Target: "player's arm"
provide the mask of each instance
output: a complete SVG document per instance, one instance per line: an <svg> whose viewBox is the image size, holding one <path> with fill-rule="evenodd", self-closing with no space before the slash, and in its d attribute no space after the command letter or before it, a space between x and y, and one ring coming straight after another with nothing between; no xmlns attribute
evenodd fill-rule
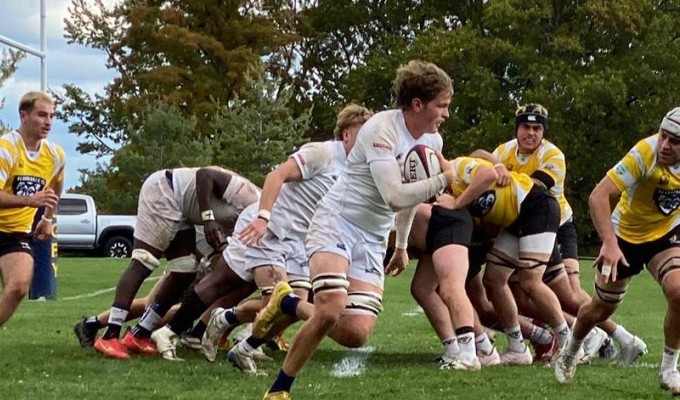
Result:
<svg viewBox="0 0 680 400"><path fill-rule="evenodd" d="M64 167L62 167L48 187L48 188L52 190L57 197L57 201L59 199L63 191L64 183ZM54 217L56 210L54 207L47 207L45 210L44 217L50 220Z"/></svg>
<svg viewBox="0 0 680 400"><path fill-rule="evenodd" d="M498 175L495 168L484 165L478 165L473 167L468 184L464 191L456 198L455 202L454 209L458 209L466 207L479 197L493 185L498 180ZM454 165L461 161L459 160L455 160Z"/></svg>
<svg viewBox="0 0 680 400"><path fill-rule="evenodd" d="M617 187L609 176L605 176L596 186L590 194L588 203L593 224L599 236L604 243L609 244L613 244L617 242L615 232L611 221L612 207L612 203L616 201L622 194L621 190Z"/></svg>
<svg viewBox="0 0 680 400"><path fill-rule="evenodd" d="M533 181L545 189L549 190L558 183L564 183L566 172L566 166L564 156L560 151L553 150L551 155L545 160L541 164L537 170L530 175Z"/></svg>
<svg viewBox="0 0 680 400"><path fill-rule="evenodd" d="M496 154L498 152L491 153L485 150L481 149L477 149L472 152L468 157L482 159L494 164L494 168L498 175L497 182L496 182L498 186L503 187L508 185L511 183L512 179L509 172L507 168L499 159Z"/></svg>
<svg viewBox="0 0 680 400"><path fill-rule="evenodd" d="M215 217L210 203L210 199L213 195L219 198L226 198L228 191L231 186L235 186L239 182L232 182L235 180L233 175L221 170L215 168L206 167L196 170L196 194L201 216L204 226L204 231L206 239L211 246L216 249L219 247L221 241L220 236L220 225L215 221Z"/></svg>
<svg viewBox="0 0 680 400"><path fill-rule="evenodd" d="M266 175L264 183L259 205L258 217L244 228L241 232L238 232L239 238L246 246L249 246L257 244L266 231L268 222L271 218L271 212L285 182L303 181L303 174L295 159L291 156L288 160Z"/></svg>
<svg viewBox="0 0 680 400"><path fill-rule="evenodd" d="M388 160L378 160L374 161L369 164L371 174L377 188L386 204L394 211L400 211L409 208L426 201L444 190L454 180L454 174L452 168L447 168L449 162L440 157L440 164L444 172L427 179L411 183L403 183L400 169L396 159Z"/></svg>
<svg viewBox="0 0 680 400"><path fill-rule="evenodd" d="M407 250L408 246L408 240L415 215L419 205L417 205L401 211L396 214L395 222L396 232L396 237L395 250L388 264L385 269L386 274L396 276L402 273L408 265L409 259Z"/></svg>

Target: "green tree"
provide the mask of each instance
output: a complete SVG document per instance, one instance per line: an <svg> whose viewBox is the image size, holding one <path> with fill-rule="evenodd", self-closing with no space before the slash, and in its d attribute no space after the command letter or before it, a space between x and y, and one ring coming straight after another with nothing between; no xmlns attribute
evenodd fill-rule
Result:
<svg viewBox="0 0 680 400"><path fill-rule="evenodd" d="M25 52L9 49L7 50L3 50L0 56L0 87L2 87L3 83L16 71L19 61L25 57ZM0 136L10 130L10 127L5 124L0 119ZM4 108L4 97L0 99L0 109Z"/></svg>

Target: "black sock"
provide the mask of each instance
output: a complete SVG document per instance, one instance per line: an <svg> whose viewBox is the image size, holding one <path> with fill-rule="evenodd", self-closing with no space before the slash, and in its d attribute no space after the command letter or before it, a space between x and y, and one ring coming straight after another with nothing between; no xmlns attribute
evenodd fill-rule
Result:
<svg viewBox="0 0 680 400"><path fill-rule="evenodd" d="M113 325L109 324L106 329L103 335L103 339L108 340L114 338L119 338L121 329L122 327L118 325Z"/></svg>
<svg viewBox="0 0 680 400"><path fill-rule="evenodd" d="M151 334L151 332L145 328L138 324L136 324L133 328L131 332L134 337L139 338L150 338Z"/></svg>
<svg viewBox="0 0 680 400"><path fill-rule="evenodd" d="M84 323L88 330L95 332L102 328L104 326L103 325L99 320L97 316L93 316L86 318L86 319Z"/></svg>
<svg viewBox="0 0 680 400"><path fill-rule="evenodd" d="M252 336L250 336L246 339L246 343L247 343L254 349L255 349L259 348L262 344L266 342L266 339L262 339L256 338Z"/></svg>
<svg viewBox="0 0 680 400"><path fill-rule="evenodd" d="M287 375L283 370L280 370L279 374L269 391L269 393L284 391L285 392L289 392L296 377Z"/></svg>
<svg viewBox="0 0 680 400"><path fill-rule="evenodd" d="M179 334L190 328L193 323L208 307L208 306L204 304L196 293L193 287L188 290L188 291L179 309L170 323L168 324L171 330L177 334Z"/></svg>
<svg viewBox="0 0 680 400"><path fill-rule="evenodd" d="M296 312L297 306L301 299L295 295L286 295L281 301L281 311L285 314L297 318Z"/></svg>
<svg viewBox="0 0 680 400"><path fill-rule="evenodd" d="M201 320L199 320L190 331L190 335L195 337L202 338L203 334L204 334L207 327L207 324L205 323Z"/></svg>

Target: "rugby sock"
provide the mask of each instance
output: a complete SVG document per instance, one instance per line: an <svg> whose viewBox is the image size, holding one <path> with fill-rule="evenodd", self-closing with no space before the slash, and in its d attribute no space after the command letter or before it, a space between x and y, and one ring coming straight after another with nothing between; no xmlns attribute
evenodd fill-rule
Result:
<svg viewBox="0 0 680 400"><path fill-rule="evenodd" d="M522 353L526 352L526 346L524 343L524 339L519 326L508 328L504 330L508 340L508 350L513 352Z"/></svg>
<svg viewBox="0 0 680 400"><path fill-rule="evenodd" d="M190 335L195 337L202 338L203 334L204 334L207 327L207 324L201 320L199 320L190 331Z"/></svg>
<svg viewBox="0 0 680 400"><path fill-rule="evenodd" d="M579 340L572 336L571 334L570 337L565 347L565 349L569 354L576 355L582 346L583 340Z"/></svg>
<svg viewBox="0 0 680 400"><path fill-rule="evenodd" d="M460 350L455 336L453 336L442 341L443 351L444 355L448 356L449 357L456 357L459 353Z"/></svg>
<svg viewBox="0 0 680 400"><path fill-rule="evenodd" d="M457 340L460 351L460 356L463 361L472 361L476 357L475 344L475 338L473 328L469 326L465 326L467 327L462 327L455 330L457 336Z"/></svg>
<svg viewBox="0 0 680 400"><path fill-rule="evenodd" d="M532 343L541 345L545 345L551 343L553 339L553 335L547 330L540 327L536 325L532 325L529 337Z"/></svg>
<svg viewBox="0 0 680 400"><path fill-rule="evenodd" d="M103 327L104 325L99 321L98 316L92 316L87 318L84 322L88 330L96 332L97 331Z"/></svg>
<svg viewBox="0 0 680 400"><path fill-rule="evenodd" d="M119 338L122 326L126 319L128 314L129 310L123 309L118 307L117 308L115 304L111 309L107 328L103 335L103 339L108 340L114 338Z"/></svg>
<svg viewBox="0 0 680 400"><path fill-rule="evenodd" d="M149 338L152 331L160 321L162 317L159 314L160 308L160 304L154 303L147 307L143 315L138 324L135 325L132 331L133 335L138 338Z"/></svg>
<svg viewBox="0 0 680 400"><path fill-rule="evenodd" d="M297 318L296 312L297 306L301 299L297 295L289 294L282 298L280 306L282 313Z"/></svg>
<svg viewBox="0 0 680 400"><path fill-rule="evenodd" d="M266 342L266 340L257 338L250 336L244 341L239 342L238 345L241 351L249 355L250 355L259 347Z"/></svg>
<svg viewBox="0 0 680 400"><path fill-rule="evenodd" d="M189 289L189 290L180 307L170 323L168 324L171 330L177 334L179 334L189 329L194 320L198 318L208 307L208 306L204 304L196 293L193 287Z"/></svg>
<svg viewBox="0 0 680 400"><path fill-rule="evenodd" d="M279 374L269 391L269 393L280 392L280 391L289 392L296 377L287 375L283 370L280 370Z"/></svg>
<svg viewBox="0 0 680 400"><path fill-rule="evenodd" d="M567 342L568 341L571 334L569 327L566 322L564 322L554 328L554 330L556 337L557 342L559 347L562 348Z"/></svg>
<svg viewBox="0 0 680 400"><path fill-rule="evenodd" d="M678 359L679 353L678 349L673 349L665 346L662 359L661 366L660 368L661 372L668 371L673 371L677 369Z"/></svg>
<svg viewBox="0 0 680 400"><path fill-rule="evenodd" d="M236 314L234 307L226 310L220 315L216 319L217 324L220 328L224 328L233 326L237 325L241 323Z"/></svg>
<svg viewBox="0 0 680 400"><path fill-rule="evenodd" d="M634 341L634 336L621 325L617 325L615 330L611 336L619 345L628 345Z"/></svg>
<svg viewBox="0 0 680 400"><path fill-rule="evenodd" d="M478 354L488 355L493 352L493 345L490 340L486 332L485 332L475 337L475 343Z"/></svg>

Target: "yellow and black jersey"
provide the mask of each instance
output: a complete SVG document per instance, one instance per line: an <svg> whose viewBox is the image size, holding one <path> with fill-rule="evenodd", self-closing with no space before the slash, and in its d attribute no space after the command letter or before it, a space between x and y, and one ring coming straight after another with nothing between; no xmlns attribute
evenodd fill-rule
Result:
<svg viewBox="0 0 680 400"><path fill-rule="evenodd" d="M667 234L680 223L680 165L666 166L657 164L656 151L659 135L655 134L640 141L606 174L622 193L621 197L612 215L612 221L616 234L627 242L634 243L641 243L655 240Z"/></svg>
<svg viewBox="0 0 680 400"><path fill-rule="evenodd" d="M61 147L46 140L42 140L38 151L29 153L20 134L13 131L0 137L0 187L3 192L18 196L31 196L44 189L51 184L54 180L63 181L63 168L65 164L65 153ZM37 209L30 207L19 207L15 208L0 208L0 232L30 232L33 220Z"/></svg>
<svg viewBox="0 0 680 400"><path fill-rule="evenodd" d="M530 175L537 171L542 171L551 177L555 183L550 190L553 195L558 200L561 214L560 225L569 220L573 216L573 211L564 194L564 188L566 173L566 166L564 154L558 147L548 141L543 139L539 147L531 154L519 154L517 138L500 145L494 150L493 155L511 171Z"/></svg>
<svg viewBox="0 0 680 400"><path fill-rule="evenodd" d="M472 215L497 226L506 227L512 224L518 218L521 203L535 184L527 174L511 171L512 184L504 187L497 187L495 183L468 207ZM484 166L493 168L493 164L485 160L468 157L458 157L453 162L456 178L451 186L453 195L457 197L468 187L479 167Z"/></svg>

